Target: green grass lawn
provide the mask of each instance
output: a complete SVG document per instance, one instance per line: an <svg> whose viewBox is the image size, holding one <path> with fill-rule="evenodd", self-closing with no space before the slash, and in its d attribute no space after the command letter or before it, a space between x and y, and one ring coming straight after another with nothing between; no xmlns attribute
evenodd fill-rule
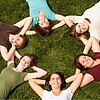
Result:
<svg viewBox="0 0 100 100"><path fill-rule="evenodd" d="M64 73L66 75L64 76L69 76L73 75L75 71L75 67L73 63L74 58L75 56L83 51L84 45L78 40L74 38L69 37L68 33L68 29L67 25L64 25L64 26L57 29L52 32L51 34L52 35L45 38L38 35L31 36L27 36L29 42L28 46L23 49L19 50L18 50L22 56L23 55L26 53L30 53L35 54L38 58L37 66L42 68L48 71L49 72L56 71L60 71ZM29 9L27 4L25 0L0 0L0 21L11 24L13 24L26 17L29 16ZM55 13L58 13L64 15L80 15L88 8L94 5L98 0L48 0L48 3ZM77 91L73 97L73 100L92 100L92 99L96 100L100 100L100 82L93 82L88 85L82 88L77 90ZM30 87L28 84L28 82L25 82L25 83L16 88L12 93L10 93L8 98L11 99L19 99L40 100L40 99L36 94ZM2 69L6 67L6 63L2 58L0 55L0 71L1 73ZM42 86L45 88L48 88L44 86ZM68 87L70 84L67 85L67 86ZM30 71L32 70L27 70Z"/></svg>

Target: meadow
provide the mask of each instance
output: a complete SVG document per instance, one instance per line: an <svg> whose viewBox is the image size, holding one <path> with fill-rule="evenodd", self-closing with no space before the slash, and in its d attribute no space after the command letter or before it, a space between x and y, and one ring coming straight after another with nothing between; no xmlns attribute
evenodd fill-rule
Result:
<svg viewBox="0 0 100 100"><path fill-rule="evenodd" d="M84 45L80 40L73 38L69 36L69 27L66 25L54 30L51 34L51 35L47 37L43 37L39 35L27 36L28 41L28 45L24 48L22 49L18 49L19 53L22 55L26 54L24 53L29 53L33 54L37 56L37 66L43 68L43 69L48 71L48 73L54 71L59 71L63 72L66 77L68 77L74 74L76 68L73 62L74 60L74 58L77 54L82 53L83 49L84 49ZM26 0L0 0L0 21L6 23L10 24L14 24L24 18L29 16L29 9ZM100 0L48 0L48 3L54 12L57 13L61 14L65 16L70 15L82 15L83 12L88 8L92 6ZM82 88L80 88L78 89L73 97L73 100L100 100L100 82L95 82L95 81L91 83ZM30 100L42 100L37 95L30 87L27 81L23 84L22 84L15 89L9 94L8 99L16 99L14 100L20 99L25 100L23 99ZM0 72L6 67L6 63L0 55ZM30 69L26 71L32 72L34 71ZM18 61L19 60L15 59L16 63L18 63ZM70 84L71 83L67 84L66 88L70 85ZM49 89L45 86L42 86L46 89ZM90 50L90 55L92 55L92 53ZM53 23L57 23L57 21L56 21ZM45 79L45 77L44 77L41 79Z"/></svg>

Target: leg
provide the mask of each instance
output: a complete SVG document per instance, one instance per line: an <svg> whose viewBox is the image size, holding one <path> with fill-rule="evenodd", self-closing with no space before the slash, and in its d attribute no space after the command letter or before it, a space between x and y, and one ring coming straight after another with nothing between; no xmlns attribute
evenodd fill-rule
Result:
<svg viewBox="0 0 100 100"><path fill-rule="evenodd" d="M81 87L82 87L93 81L94 81L94 79L92 75L86 73L83 78L83 80L80 86Z"/></svg>
<svg viewBox="0 0 100 100"><path fill-rule="evenodd" d="M32 23L32 17L28 17L24 19L13 25L17 26L17 27L22 28L21 32L19 34L24 35L26 31L29 30L33 26L31 24ZM23 28L22 27L23 27Z"/></svg>

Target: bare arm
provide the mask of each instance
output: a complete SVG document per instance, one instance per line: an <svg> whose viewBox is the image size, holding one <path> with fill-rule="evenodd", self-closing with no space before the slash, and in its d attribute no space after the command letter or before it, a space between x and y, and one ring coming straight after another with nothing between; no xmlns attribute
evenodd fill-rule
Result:
<svg viewBox="0 0 100 100"><path fill-rule="evenodd" d="M45 86L45 80L39 79L31 79L37 84L44 84Z"/></svg>
<svg viewBox="0 0 100 100"><path fill-rule="evenodd" d="M74 94L76 90L77 90L81 83L83 78L83 74L81 72L80 74L73 76L72 77L73 81L71 85L70 86L71 92Z"/></svg>
<svg viewBox="0 0 100 100"><path fill-rule="evenodd" d="M20 61L21 56L18 51L15 51L15 55Z"/></svg>
<svg viewBox="0 0 100 100"><path fill-rule="evenodd" d="M15 50L16 48L13 44L12 46L9 51L9 53L6 47L2 46L0 46L0 48L1 54L5 61L9 61L11 58L15 53Z"/></svg>
<svg viewBox="0 0 100 100"><path fill-rule="evenodd" d="M83 53L87 54L91 48L93 51L94 52L100 52L100 48L99 41L94 38L95 37L90 37L89 40L88 40L83 52Z"/></svg>
<svg viewBox="0 0 100 100"><path fill-rule="evenodd" d="M14 25L20 28L21 28L23 29L21 30L19 34L24 35L26 31L30 29L32 27L31 22L32 24L32 17L27 17L17 23L15 24ZM24 28L22 28L22 27L23 27Z"/></svg>
<svg viewBox="0 0 100 100"><path fill-rule="evenodd" d="M75 74L78 74L82 71L80 69L76 68L76 70Z"/></svg>
<svg viewBox="0 0 100 100"><path fill-rule="evenodd" d="M41 97L43 96L43 91L44 89L37 84L32 78L30 81L29 79L29 84L34 91Z"/></svg>
<svg viewBox="0 0 100 100"><path fill-rule="evenodd" d="M35 66L31 67L37 72L32 73L28 73L25 77L24 80L26 81L33 78L39 78L47 74L47 71L44 70Z"/></svg>
<svg viewBox="0 0 100 100"><path fill-rule="evenodd" d="M94 80L93 76L87 73L84 75L81 85L79 86L82 87L88 84L93 81L94 81Z"/></svg>
<svg viewBox="0 0 100 100"><path fill-rule="evenodd" d="M58 14L54 15L56 16L56 20L61 22L59 22L59 23L53 26L52 30L62 26L65 24L64 17L63 15Z"/></svg>
<svg viewBox="0 0 100 100"><path fill-rule="evenodd" d="M26 31L26 35L33 35L37 33L34 31Z"/></svg>
<svg viewBox="0 0 100 100"><path fill-rule="evenodd" d="M82 35L78 38L84 43L82 44L86 45L88 40L86 38L84 35Z"/></svg>
<svg viewBox="0 0 100 100"><path fill-rule="evenodd" d="M73 23L74 19L74 16L66 16L64 19L65 23L70 27L75 23Z"/></svg>

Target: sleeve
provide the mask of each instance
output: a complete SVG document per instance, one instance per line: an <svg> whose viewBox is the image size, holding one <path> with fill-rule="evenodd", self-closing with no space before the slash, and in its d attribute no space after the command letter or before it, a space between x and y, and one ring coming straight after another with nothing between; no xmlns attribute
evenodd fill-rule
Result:
<svg viewBox="0 0 100 100"><path fill-rule="evenodd" d="M48 91L47 90L43 90L43 96L40 98L44 100L46 99L44 98L48 95Z"/></svg>
<svg viewBox="0 0 100 100"><path fill-rule="evenodd" d="M75 20L72 22L77 23L83 22L83 20L82 16L75 16L74 19Z"/></svg>
<svg viewBox="0 0 100 100"><path fill-rule="evenodd" d="M94 54L93 58L96 59L100 59L100 52L94 52Z"/></svg>
<svg viewBox="0 0 100 100"><path fill-rule="evenodd" d="M65 93L64 93L67 99L67 100L71 100L73 95L69 86L65 91L64 89Z"/></svg>

